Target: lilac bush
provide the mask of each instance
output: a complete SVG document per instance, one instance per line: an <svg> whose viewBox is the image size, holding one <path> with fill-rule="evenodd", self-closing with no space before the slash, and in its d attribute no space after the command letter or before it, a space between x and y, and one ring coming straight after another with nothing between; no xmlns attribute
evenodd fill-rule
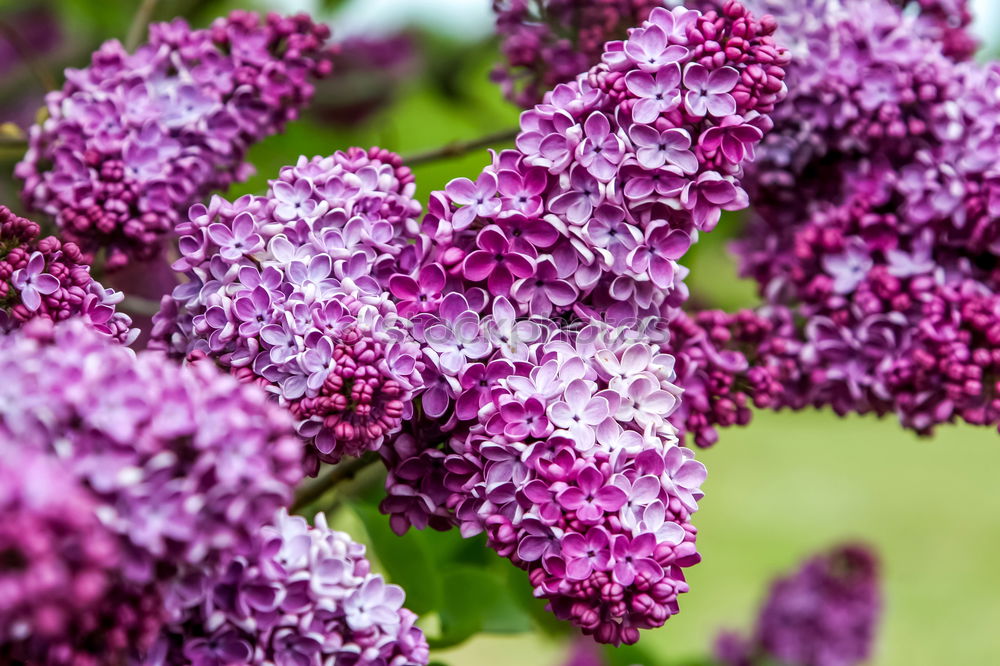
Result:
<svg viewBox="0 0 1000 666"><path fill-rule="evenodd" d="M120 621L96 626L88 613L100 611L99 599L79 617L60 620L63 626L104 633L80 636L72 645L85 653L141 647L160 613L160 594L188 569L218 566L250 548L256 529L291 499L291 490L301 477L301 448L292 434L290 418L267 402L264 392L240 385L204 362L182 369L155 352L136 354L74 319L56 325L42 319L0 340L0 438L29 457L47 455L54 469L68 476L65 498L71 499L75 482L86 493L66 515L67 525L53 524L52 530L69 530L69 539L93 538L94 553L72 549L60 555L61 541L34 543L31 531L5 536L25 540L18 548L57 548L46 553L60 566L74 566L72 557L85 557L114 570L116 596L110 609ZM17 640L35 640L66 653L61 643L77 637L54 633L51 644L41 628L37 634L28 627L15 630ZM79 516L89 506L108 536ZM44 494L43 477L31 477L31 490ZM113 547L104 553L101 539L109 539ZM71 654L54 663L75 663ZM144 630L134 637L129 622ZM101 585L99 566L92 584Z"/></svg>
<svg viewBox="0 0 1000 666"><path fill-rule="evenodd" d="M29 150L15 172L24 182L23 197L27 205L53 217L66 240L77 243L89 258L100 249L106 252L105 265L110 269L157 257L164 241L179 221L178 213L215 190L247 177L253 168L243 160L251 144L281 131L314 94L310 78L328 74L332 52L325 44L330 31L304 15L285 18L272 13L263 18L239 10L203 30L192 30L182 19L150 26L149 42L130 55L118 40L107 41L93 56L90 68L66 71L66 86L46 96L47 118L31 128Z"/></svg>
<svg viewBox="0 0 1000 666"><path fill-rule="evenodd" d="M315 474L320 462L337 462L343 455L357 455L380 446L386 436L398 431L419 381L419 347L394 324L397 309L387 290L388 278L399 266L412 265L416 260L419 206L413 199L413 176L396 155L377 149L352 149L326 158L304 159L282 170L265 197L245 196L232 203L215 196L208 205L192 206L188 222L178 225L180 260L173 266L189 279L166 297L155 320L153 345L182 358L208 357L244 381L261 384L296 417L298 433L309 442L306 469Z"/></svg>
<svg viewBox="0 0 1000 666"><path fill-rule="evenodd" d="M16 215L4 206L0 206L0 331L6 332L34 319L60 321L73 317L83 318L97 331L128 345L138 334L127 314L115 311L124 296L120 293L105 288L91 276L91 270L76 244L62 241L54 236L39 238L40 228L38 224Z"/></svg>
<svg viewBox="0 0 1000 666"><path fill-rule="evenodd" d="M177 611L148 655L140 663L149 666L181 665L214 666L225 664L334 664L349 666L407 666L428 662L428 646L422 632L414 626L416 616L402 606L404 594L400 587L386 584L381 576L372 573L363 547L344 533L329 530L321 512L313 528L301 517L288 515L283 509L271 523L261 528L250 551L216 573L190 577L175 591Z"/></svg>
<svg viewBox="0 0 1000 666"><path fill-rule="evenodd" d="M856 666L870 660L882 608L877 556L869 548L853 544L838 547L809 559L795 572L774 582L758 616L752 637L746 638L734 633L721 633L716 646L716 657L727 666L753 666L777 663L793 666Z"/></svg>

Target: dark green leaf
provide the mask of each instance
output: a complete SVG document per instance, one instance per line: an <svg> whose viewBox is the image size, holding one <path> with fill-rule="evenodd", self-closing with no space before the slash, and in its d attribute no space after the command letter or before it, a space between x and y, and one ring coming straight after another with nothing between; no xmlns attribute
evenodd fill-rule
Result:
<svg viewBox="0 0 1000 666"><path fill-rule="evenodd" d="M352 508L364 524L374 550L374 555L382 565L390 581L403 587L406 593L406 606L417 614L427 613L438 608L441 602L441 578L437 571L438 564L432 559L423 534L413 529L401 538L391 531L387 517L379 513L374 506L353 503Z"/></svg>

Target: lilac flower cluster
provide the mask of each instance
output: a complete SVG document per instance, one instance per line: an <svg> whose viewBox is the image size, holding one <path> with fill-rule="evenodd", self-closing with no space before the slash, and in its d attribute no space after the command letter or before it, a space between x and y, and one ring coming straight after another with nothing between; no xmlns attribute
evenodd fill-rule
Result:
<svg viewBox="0 0 1000 666"><path fill-rule="evenodd" d="M653 326L685 299L678 263L699 230L713 229L722 211L747 205L738 181L743 163L770 124L766 115L783 94L784 55L769 37L775 26L756 22L740 5L731 2L722 13L658 9L624 41L608 44L601 64L547 94L543 103L524 113L516 150L499 153L475 181L460 177L432 196L422 230L433 242L418 265L393 277L388 284L423 351L418 416L381 452L390 470L383 506L395 529L459 526L465 535L486 531L491 548L526 570L538 596L548 599L553 612L605 643L635 643L641 628L661 626L677 609L677 594L688 590L681 569L699 562L692 523L706 469L678 441L670 418L679 403L673 359L657 346L664 334Z"/></svg>
<svg viewBox="0 0 1000 666"><path fill-rule="evenodd" d="M606 43L624 37L628 28L640 25L654 8L664 6L662 0L501 0L493 0L493 10L496 15L496 29L501 38L501 49L505 62L494 69L491 77L501 85L507 98L518 106L529 108L542 100L543 93L559 84L572 81L580 74L599 62Z"/></svg>
<svg viewBox="0 0 1000 666"><path fill-rule="evenodd" d="M189 278L165 299L155 321L153 344L182 357L207 356L242 379L263 385L298 418L298 433L310 442L306 469L314 474L320 461L336 462L344 455L357 455L380 446L385 436L398 430L419 380L420 348L395 326L396 307L385 286L396 267L415 265L419 246L415 243L420 207L413 199L413 176L396 155L374 148L368 151L353 149L326 158L304 159L283 169L264 197L245 196L231 203L215 196L209 206L194 205L188 222L179 225L181 259L173 266Z"/></svg>
<svg viewBox="0 0 1000 666"><path fill-rule="evenodd" d="M792 356L801 346L787 309L779 308L757 310L747 309L732 313L715 310L705 310L690 314L681 311L669 324L669 346L676 360L677 384L684 389L683 399L673 419L682 436L690 436L692 443L700 447L710 447L718 441L717 427L746 426L753 416L750 407L769 408L781 405L786 387L785 380L797 372Z"/></svg>
<svg viewBox="0 0 1000 666"><path fill-rule="evenodd" d="M527 572L537 596L546 598L557 617L571 621L603 643L635 643L639 629L660 626L677 610L677 595L688 589L681 569L699 562L691 516L698 506L705 469L690 450L677 446L675 431L667 419L677 406L679 389L671 383L673 358L658 353L648 342L613 336L596 324L573 334L536 327L539 339L504 331L514 312L505 298L496 299L488 328L494 332L493 340L477 339L462 347L474 355L457 375L443 380L467 387L446 418L416 422L381 451L390 469L382 510L390 514L393 528L458 525L466 537L485 530L490 546ZM451 293L441 307L443 317L457 313L453 332L464 331L463 323L479 316L459 293ZM425 330L428 345L448 337L446 323L435 323ZM430 385L421 399L426 412L440 386Z"/></svg>
<svg viewBox="0 0 1000 666"><path fill-rule="evenodd" d="M130 344L138 334L127 314L116 312L116 306L124 298L121 293L106 289L92 278L90 269L76 244L62 241L53 236L38 239L40 228L36 223L16 215L4 206L0 206L0 332L6 332L32 319L59 321L72 317L79 317L85 320L96 330L124 344Z"/></svg>
<svg viewBox="0 0 1000 666"><path fill-rule="evenodd" d="M776 124L750 177L757 212L739 249L745 274L759 282L763 296L773 308L791 307L790 317L800 322L799 344L759 356L765 364L783 368L787 389L778 407L830 406L838 412L895 413L904 426L928 434L936 425L960 419L976 425L1000 424L1000 277L996 259L1000 241L997 128L1000 69L951 60L921 26L919 17L906 16L889 3L820 2L787 10L801 14L787 34L795 51L810 52L809 62L790 69L791 99L775 113Z"/></svg>
<svg viewBox="0 0 1000 666"><path fill-rule="evenodd" d="M970 28L973 18L969 0L892 0L906 11L914 10L918 12L918 23L921 31L939 43L945 55L956 60L970 59L979 47L978 41L972 34Z"/></svg>
<svg viewBox="0 0 1000 666"><path fill-rule="evenodd" d="M867 662L871 655L881 610L877 557L870 549L859 545L846 545L809 559L797 572L774 583L769 596L761 610L751 640L729 632L720 635L716 648L716 657L727 666L760 666L777 663L793 666L854 666Z"/></svg>
<svg viewBox="0 0 1000 666"><path fill-rule="evenodd" d="M312 97L313 89L308 78L329 73L331 51L324 46L330 31L304 15L287 18L272 14L263 19L252 13L236 12L205 30L191 30L183 20L151 26L149 43L130 55L118 41L107 41L94 55L89 69L67 70L67 85L47 97L48 118L31 129L29 150L15 172L24 182L23 198L28 206L52 215L66 239L77 243L88 256L104 248L108 269L120 268L131 260L149 260L159 253L162 241L178 221L176 211L188 207L214 190L225 188L251 171L244 159L248 146L282 129Z"/></svg>
<svg viewBox="0 0 1000 666"><path fill-rule="evenodd" d="M260 529L251 552L237 558L216 574L191 577L176 589L178 614L169 621L157 643L141 663L146 666L248 664L334 664L348 666L404 666L427 664L429 647L420 629L413 626L417 616L403 607L404 593L398 586L386 584L381 576L371 573L364 546L352 541L348 535L328 529L323 514L317 514L315 527L310 527L303 518L281 511L272 523Z"/></svg>
<svg viewBox="0 0 1000 666"><path fill-rule="evenodd" d="M461 177L431 196L423 231L440 247L438 264L449 274L488 289L493 297L506 296L517 305L519 315L548 316L568 314L590 319L599 312L616 321L652 316L666 318L686 296L679 279L685 271L676 263L698 235L715 227L722 211L745 208L748 199L740 184L742 165L771 124L767 115L785 93L783 78L787 55L770 39L775 25L754 20L739 3L727 3L724 13L659 8L623 42L608 43L602 62L571 83L557 86L542 103L522 115L516 151L503 151L474 182Z"/></svg>
<svg viewBox="0 0 1000 666"><path fill-rule="evenodd" d="M0 441L16 443L27 455L50 455L92 499L81 499L64 517L70 525L53 524L51 529L69 531L67 549L77 536L88 544L81 552L72 547L72 557L93 559L94 577L61 556L62 541L46 543L30 529L3 537L23 540L15 549L55 548L49 556L65 564L32 581L17 575L24 584L51 583L53 590L96 597L105 588L101 572L114 566L115 579L105 606L94 601L93 613L109 608L115 620L95 626L88 613L71 623L44 609L59 597L41 596L31 601L42 614L38 631L23 623L9 627L35 650L50 646L87 655L139 647L155 634L162 590L190 568L216 566L250 547L254 531L290 500L291 490L301 477L300 447L291 432L291 422L281 411L269 405L263 392L241 386L206 363L180 369L155 352L135 355L76 319L55 325L41 319L0 340ZM90 505L107 536L78 516ZM23 492L43 493L37 477L27 478L32 485ZM73 484L58 485L65 499L73 497ZM101 545L107 539L115 546L110 553ZM81 627L98 635L73 633ZM64 663L98 663L70 659Z"/></svg>
<svg viewBox="0 0 1000 666"><path fill-rule="evenodd" d="M104 601L117 581L116 570L122 556L117 542L100 524L96 514L97 502L59 462L39 451L23 447L5 438L0 448L0 538L0 658L5 663L31 662L50 664L68 663L76 652L70 639L77 636L88 637L103 624ZM107 649L111 654L124 647L112 639ZM126 624L118 624L119 636L127 634Z"/></svg>

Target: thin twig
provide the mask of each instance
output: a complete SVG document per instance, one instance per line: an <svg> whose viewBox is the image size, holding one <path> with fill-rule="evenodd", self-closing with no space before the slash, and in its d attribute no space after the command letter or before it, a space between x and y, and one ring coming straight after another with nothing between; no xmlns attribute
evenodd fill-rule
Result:
<svg viewBox="0 0 1000 666"><path fill-rule="evenodd" d="M512 129L493 133L472 141L457 141L435 149L415 154L408 157L404 157L403 162L408 166L414 166L428 163L443 159L454 158L482 148L486 148L498 144L509 143L517 137L519 130Z"/></svg>
<svg viewBox="0 0 1000 666"><path fill-rule="evenodd" d="M351 480L361 471L379 460L377 454L369 453L362 457L337 464L324 475L303 486L297 493L290 510L293 513L297 513L319 499L329 491L341 483Z"/></svg>
<svg viewBox="0 0 1000 666"><path fill-rule="evenodd" d="M142 0L141 4L137 10L128 31L125 43L126 50L130 52L134 51L141 41L151 20L157 6L158 0Z"/></svg>
<svg viewBox="0 0 1000 666"><path fill-rule="evenodd" d="M3 21L0 21L0 32L10 43L32 74L46 91L53 91L57 86L56 81L51 72L42 65L35 50L14 27Z"/></svg>
<svg viewBox="0 0 1000 666"><path fill-rule="evenodd" d="M6 161L12 154L23 154L28 148L28 142L24 137L4 134L0 132L0 156L3 156ZM0 126L1 131L3 126Z"/></svg>

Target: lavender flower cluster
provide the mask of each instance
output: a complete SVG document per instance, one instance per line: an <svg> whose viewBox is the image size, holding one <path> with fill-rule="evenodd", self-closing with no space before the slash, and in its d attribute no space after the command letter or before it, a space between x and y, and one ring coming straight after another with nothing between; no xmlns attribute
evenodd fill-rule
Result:
<svg viewBox="0 0 1000 666"><path fill-rule="evenodd" d="M264 393L243 387L205 363L182 369L155 353L136 354L92 330L84 321L73 319L56 325L42 319L0 339L0 442L15 449L9 463L30 465L40 476L24 476L28 483L4 484L4 507L38 522L39 528L3 533L5 557L10 556L13 581L0 596L0 617L5 618L1 649L17 659L37 658L45 663L94 663L142 647L152 639L165 612L160 597L185 571L220 565L249 548L257 529L289 501L292 487L301 479L301 447L291 433L290 418L267 403ZM78 594L77 602L61 604L61 595ZM36 577L28 572L52 564ZM47 494L58 488L58 499Z"/></svg>
<svg viewBox="0 0 1000 666"><path fill-rule="evenodd" d="M953 60L919 17L905 15L890 3L818 2L790 9L785 37L796 52L809 52L809 60L790 69L791 98L775 114L775 125L750 176L757 213L738 249L745 274L755 279L772 309L791 308L787 317L804 323L778 347L759 355L758 362L776 370L786 388L778 407L830 406L838 412L895 413L904 426L928 434L936 425L960 419L976 425L1000 424L1000 304L997 257L1000 240L996 144L1000 69Z"/></svg>
<svg viewBox="0 0 1000 666"><path fill-rule="evenodd" d="M775 582L759 614L752 638L747 638L728 632L720 635L716 647L716 657L727 666L760 666L777 663L793 666L856 666L870 659L881 610L881 595L879 587L877 558L871 550L861 545L845 545L811 558L796 572Z"/></svg>
<svg viewBox="0 0 1000 666"><path fill-rule="evenodd" d="M442 380L467 387L446 419L417 421L381 451L390 469L382 510L390 514L393 528L458 525L465 536L486 531L490 546L527 572L537 596L549 599L551 611L605 643L635 643L639 629L662 625L677 609L677 595L688 589L681 569L699 562L691 516L696 509L706 471L690 450L680 447L668 418L677 403L678 390L672 383L672 357L658 353L648 342L610 339L605 329L593 325L574 334L556 331L542 333L536 342L502 342L505 323L512 321L513 309L502 297L493 306L496 338L478 348L479 359L465 361L459 376L442 375ZM441 307L444 318L453 313L465 321L478 316L459 293L451 293ZM424 394L422 404L432 404L433 385Z"/></svg>
<svg viewBox="0 0 1000 666"><path fill-rule="evenodd" d="M540 102L544 93L559 84L572 81L580 74L599 62L606 43L624 37L628 28L640 25L654 8L663 6L663 0L592 0L585 2L570 0L493 0L493 10L496 15L496 31L501 37L501 51L505 62L494 69L491 77L500 84L507 98L519 106L528 108Z"/></svg>
<svg viewBox="0 0 1000 666"><path fill-rule="evenodd" d="M70 663L75 654L74 637L90 637L106 625L108 606L104 601L114 593L121 551L113 536L102 528L96 514L97 502L66 467L42 451L22 447L4 437L0 449L0 549L3 558L0 573L0 658L5 664L27 659L36 663ZM116 636L103 635L110 653L122 650L121 639L129 636L128 622L115 622Z"/></svg>
<svg viewBox="0 0 1000 666"><path fill-rule="evenodd" d="M641 628L661 626L677 609L676 595L687 590L681 569L699 561L691 522L706 471L689 450L679 447L670 417L679 404L673 358L660 350L663 331L634 322L669 318L685 296L678 261L700 230L712 230L724 210L747 205L739 181L741 166L770 124L766 115L783 95L784 54L769 37L775 26L755 21L740 4L730 2L723 13L658 9L624 41L608 44L601 64L547 94L543 103L523 114L517 150L501 152L475 181L461 177L432 195L422 231L432 242L420 264L391 278L389 288L413 323L411 334L424 348L418 416L381 452L390 470L383 506L395 529L459 526L465 535L486 531L491 547L528 571L537 596L547 598L554 613L606 643L634 643Z"/></svg>
<svg viewBox="0 0 1000 666"><path fill-rule="evenodd" d="M215 196L208 206L194 205L187 223L179 225L181 259L173 265L189 278L166 298L155 320L153 344L181 357L208 357L243 380L261 384L297 417L299 434L311 443L305 465L314 474L320 461L331 462L375 448L400 427L419 382L420 349L395 323L396 307L385 286L395 269L416 263L419 206L412 198L415 187L410 170L394 155L378 149L353 149L326 158L302 159L294 166L284 168L263 197L245 196L231 203Z"/></svg>
<svg viewBox="0 0 1000 666"><path fill-rule="evenodd" d="M313 528L303 518L281 511L272 523L261 528L248 555L239 557L215 574L189 577L176 591L178 611L142 664L146 666L219 666L225 664L333 664L348 666L406 666L427 663L429 650L422 632L414 626L416 615L401 606L405 595L400 587L386 584L381 576L371 573L364 546L327 527L322 513L318 514Z"/></svg>
<svg viewBox="0 0 1000 666"><path fill-rule="evenodd" d="M31 129L29 150L15 172L24 181L23 198L28 206L53 216L65 239L77 243L87 256L104 249L108 269L120 268L130 261L156 258L165 237L179 221L177 213L214 191L246 177L252 168L243 160L250 145L281 130L311 98L313 91L309 78L329 73L331 50L325 46L330 31L304 15L287 18L272 14L263 19L254 14L240 11L217 21L207 30L191 30L183 20L151 26L149 42L132 55L116 40L108 41L94 54L90 68L66 71L67 81L63 89L47 95L48 118Z"/></svg>
<svg viewBox="0 0 1000 666"><path fill-rule="evenodd" d="M0 206L0 332L7 332L33 319L60 321L77 316L87 321L93 328L122 343L129 344L138 336L139 331L131 327L132 321L126 314L116 311L116 306L124 298L121 293L105 288L91 277L90 268L76 244L62 241L55 235L39 239L40 228L38 224L16 215L4 206Z"/></svg>

